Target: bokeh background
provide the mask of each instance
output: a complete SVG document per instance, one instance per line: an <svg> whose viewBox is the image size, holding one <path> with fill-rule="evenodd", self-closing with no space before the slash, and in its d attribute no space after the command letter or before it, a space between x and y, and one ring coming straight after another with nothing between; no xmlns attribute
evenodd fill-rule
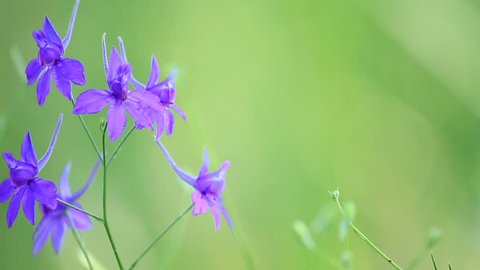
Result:
<svg viewBox="0 0 480 270"><path fill-rule="evenodd" d="M331 200L328 191L338 187L344 200L355 201L357 208L356 225L403 267L421 250L430 227L443 229L444 238L433 250L442 270L450 261L455 269L478 269L480 250L480 143L480 2L476 0L426 0L280 1L276 0L206 1L184 0L170 1L82 0L71 43L65 55L84 62L88 84L84 87L74 86L75 96L88 88L105 88L101 50L101 34L106 32L109 47L116 45L116 36L123 36L137 79L147 80L151 53L156 54L164 77L172 67L179 69L177 102L190 117L186 123L177 118L175 136L162 138L172 155L183 168L196 172L201 164L203 144L210 150L214 167L227 158L233 163L228 173L225 203L236 225L233 233L225 226L216 234L211 215L194 217L187 215L140 264L138 269L305 269L335 269L304 246L293 229L294 220L303 220L308 225ZM26 62L36 56L37 49L30 32L41 27L44 15L48 15L62 36L66 31L74 1L2 1L0 11L0 150L18 153L24 132L31 130L38 153L45 151L59 112L66 113L56 150L42 176L56 181L67 161L73 162L71 180L74 190L84 183L95 160L95 154L68 102L54 88L43 107L37 107L34 87L26 87L22 73ZM190 189L182 185L151 138L152 132L144 130L131 137L111 167L108 186L111 227L126 265L190 202ZM13 229L8 230L5 221L7 205L0 205L0 260L2 269L82 269L74 237L68 235L60 255L56 257L49 243L38 257L31 257L33 228L21 214ZM93 230L84 234L89 250L106 269L115 269L116 265L102 226L96 224ZM388 265L354 235L349 235L349 248L353 255L353 269L389 269ZM331 228L316 238L318 249L338 260L346 248L338 236L335 219ZM92 212L101 214L101 180L99 176L81 202ZM99 143L99 115L85 117ZM425 254L418 269L433 269ZM0 178L8 178L7 166L1 163Z"/></svg>

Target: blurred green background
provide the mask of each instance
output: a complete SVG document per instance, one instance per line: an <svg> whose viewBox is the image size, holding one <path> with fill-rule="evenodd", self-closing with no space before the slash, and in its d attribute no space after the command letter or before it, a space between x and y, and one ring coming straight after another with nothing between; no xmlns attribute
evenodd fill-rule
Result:
<svg viewBox="0 0 480 270"><path fill-rule="evenodd" d="M106 32L109 47L116 45L116 36L123 36L137 79L147 80L151 54L155 52L164 77L172 67L179 68L177 101L189 116L188 123L178 119L174 136L162 138L172 155L183 168L196 172L201 164L203 144L210 148L214 168L224 159L231 159L232 165L228 173L225 203L236 224L234 234L224 224L220 232L215 232L211 215L186 216L139 265L139 269L248 269L250 256L256 269L332 269L303 246L291 226L296 219L311 222L322 207L331 203L328 191L339 187L343 199L355 201L358 209L356 223L368 236L401 265L405 266L422 247L428 229L435 225L445 232L445 238L433 251L442 270L450 261L455 269L478 269L480 250L480 143L480 1L472 0L254 1L199 1L189 0L167 1L81 1L72 40L65 56L83 60L88 82L85 87L74 86L75 96L89 88L106 88L101 55L101 34ZM31 60L38 52L30 32L40 28L46 14L63 37L75 1L2 1L0 10L0 124L0 150L18 153L24 133L31 129L38 153L45 151L59 112L66 114L56 149L41 177L57 180L67 160L73 163L71 181L75 190L85 182L96 156L75 116L70 114L71 106L54 88L42 109L36 105L35 87L27 87L12 59ZM190 190L182 185L151 138L151 132L143 130L130 138L120 155L112 164L109 176L110 225L126 265L189 203ZM31 257L33 228L21 214L13 229L7 230L5 220L7 205L0 205L0 258L2 269L82 269L74 237L67 235L63 251L56 257L49 243L38 257ZM84 234L88 248L106 269L115 269L116 265L102 226L95 224L94 230ZM349 241L354 269L389 269L388 265L352 234ZM333 227L317 239L318 248L339 259L344 248L337 236L337 229ZM99 177L81 201L91 212L101 213L101 182ZM98 115L85 117L99 143L99 119ZM426 255L419 269L433 269ZM8 178L7 168L2 161L0 177Z"/></svg>

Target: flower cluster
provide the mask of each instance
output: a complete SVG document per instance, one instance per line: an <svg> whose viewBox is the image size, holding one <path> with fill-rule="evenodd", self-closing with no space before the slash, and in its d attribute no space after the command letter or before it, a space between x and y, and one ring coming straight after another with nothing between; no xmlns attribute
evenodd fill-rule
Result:
<svg viewBox="0 0 480 270"><path fill-rule="evenodd" d="M213 216L216 230L220 229L221 214L232 229L233 224L222 202L222 197L225 187L225 175L230 165L229 161L224 161L217 171L209 172L209 159L207 149L204 150L203 164L197 176L191 176L178 167L160 140L164 132L170 137L173 133L175 124L174 111L186 122L186 114L176 103L177 91L175 81L177 70L172 70L164 80L160 80L160 69L155 55L151 59L151 70L148 80L144 85L134 78L132 65L128 62L124 42L119 36L119 49L114 47L107 53L105 33L102 38L103 63L105 72L107 87L91 88L81 93L75 99L72 90L72 83L81 86L87 84L84 65L78 60L65 57L66 51L71 39L79 3L77 0L65 38L60 37L49 18L45 17L42 29L33 32L33 37L38 47L38 56L29 62L25 70L28 85L36 83L38 105L42 106L50 92L52 78L56 87L73 105L73 113L79 117L99 157L87 181L80 190L72 194L69 183L70 163L66 165L59 179L59 190L54 181L42 178L41 173L53 152L63 119L63 113L59 118L46 153L39 160L32 140L31 133L27 132L23 141L18 160L11 152L4 152L3 157L10 171L9 177L0 184L0 203L5 203L11 198L7 213L7 224L10 229L16 221L21 204L26 218L32 225L36 225L36 205L38 201L43 217L34 232L33 254L37 255L50 237L54 249L57 254L62 245L66 231L70 229L74 232L88 230L93 226L90 217L94 217L104 225L121 269L122 265L109 230L106 208L106 189L103 193L103 217L99 218L85 210L77 201L85 193L95 177L98 168L103 164L104 176L104 190L106 181L106 171L110 162L118 152L116 150L107 162L105 148L105 136L107 132L111 142L125 136L117 147L118 151L132 131L146 128L155 132L155 141L171 166L181 179L193 187L192 199L194 216L204 214L210 209ZM83 120L82 115L99 113L107 107L106 122L103 126L103 151L99 150ZM124 135L127 123L128 114L135 123L131 131Z"/></svg>

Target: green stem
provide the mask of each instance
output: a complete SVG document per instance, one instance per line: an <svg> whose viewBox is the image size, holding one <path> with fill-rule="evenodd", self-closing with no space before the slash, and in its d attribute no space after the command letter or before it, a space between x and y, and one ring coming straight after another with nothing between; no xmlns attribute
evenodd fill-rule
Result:
<svg viewBox="0 0 480 270"><path fill-rule="evenodd" d="M57 198L57 201L69 207L85 214L93 218L99 222L102 223L105 221L103 219L87 211L76 206L65 201L61 199Z"/></svg>
<svg viewBox="0 0 480 270"><path fill-rule="evenodd" d="M438 270L434 257L432 252L431 254L431 259L435 270Z"/></svg>
<svg viewBox="0 0 480 270"><path fill-rule="evenodd" d="M92 136L82 116L82 115L79 114L77 115L88 137L90 141L96 152L99 159L102 160L102 155ZM75 99L74 101L73 97L71 101L73 106L75 106Z"/></svg>
<svg viewBox="0 0 480 270"><path fill-rule="evenodd" d="M107 166L109 166L112 161L117 155L123 145L127 139L132 133L135 129L135 125L132 126L132 127L123 138L118 145L109 159L107 163Z"/></svg>
<svg viewBox="0 0 480 270"><path fill-rule="evenodd" d="M80 234L76 228L74 224L74 221L69 211L67 211L67 215L69 219L72 226L71 227L72 232L83 254L87 262L88 266L90 270L93 270L93 267L87 251L86 248L85 244Z"/></svg>
<svg viewBox="0 0 480 270"><path fill-rule="evenodd" d="M102 160L101 158L103 165L103 220L104 220L103 224L109 240L120 270L124 269L113 238L112 234L110 230L109 225L107 211L107 164L105 156L106 156L105 142L106 136L106 131L107 125L105 125L102 136Z"/></svg>
<svg viewBox="0 0 480 270"><path fill-rule="evenodd" d="M129 268L129 270L133 270L140 261L155 245L178 221L188 212L192 209L193 205L193 203L192 203L184 210L166 227L149 245L137 258L132 264Z"/></svg>
<svg viewBox="0 0 480 270"><path fill-rule="evenodd" d="M398 270L403 270L399 265L392 260L370 240L351 222L348 222L350 226L357 235L357 236L368 244L373 250L387 261L394 268ZM332 193L335 200L339 208L342 215L346 218L348 218L348 216L344 213L343 209L339 200L339 193L333 192L335 193Z"/></svg>

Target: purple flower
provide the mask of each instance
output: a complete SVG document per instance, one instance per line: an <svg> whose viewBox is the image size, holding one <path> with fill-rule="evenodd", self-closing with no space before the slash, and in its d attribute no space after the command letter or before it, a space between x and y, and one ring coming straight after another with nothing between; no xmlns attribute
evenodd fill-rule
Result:
<svg viewBox="0 0 480 270"><path fill-rule="evenodd" d="M233 224L222 202L222 197L225 187L225 175L230 165L230 161L224 161L218 170L213 172L208 173L209 167L209 157L206 147L204 150L204 158L202 166L197 177L193 177L181 170L176 164L166 149L158 139L157 143L178 176L188 184L195 188L195 190L192 194L192 200L194 204L194 208L192 213L194 216L206 213L209 207L213 216L217 232L220 228L221 221L220 214L222 214L231 228L233 228Z"/></svg>
<svg viewBox="0 0 480 270"><path fill-rule="evenodd" d="M36 256L41 250L50 236L55 253L57 254L62 246L64 240L66 228L72 228L73 225L78 231L83 231L91 229L92 223L88 215L67 206L63 204L59 203L56 208L52 209L42 204L42 211L44 216L34 233L33 255ZM84 194L94 179L101 162L97 162L92 170L90 176L83 187L75 193L71 195L69 180L70 169L71 169L70 163L66 165L60 178L60 191L58 195L58 198L71 204L83 210L83 207L75 201Z"/></svg>
<svg viewBox="0 0 480 270"><path fill-rule="evenodd" d="M77 0L70 22L66 37L62 41L49 19L45 17L42 29L33 32L33 37L36 42L39 49L38 57L30 61L25 71L29 86L38 80L37 89L37 99L39 106L43 105L50 91L52 77L57 88L67 99L72 100L72 88L71 83L83 86L86 82L84 74L84 68L81 62L77 60L63 57L65 51L70 41L79 1Z"/></svg>
<svg viewBox="0 0 480 270"><path fill-rule="evenodd" d="M105 38L105 34L103 37L103 44L104 64L109 90L90 89L79 95L78 99L73 111L76 114L94 114L99 112L108 105L110 105L107 116L108 124L107 129L111 140L116 140L121 136L125 129L127 119L126 112L128 112L137 123L137 128L148 127L152 128L154 120L152 117L157 111L162 110L158 97L146 91L129 91L128 84L132 73L132 69L131 65L124 61L116 48L112 48L109 61L107 61Z"/></svg>
<svg viewBox="0 0 480 270"><path fill-rule="evenodd" d="M153 54L151 62L151 71L146 86L138 81L132 76L130 81L134 86L136 90L145 90L154 94L160 99L160 102L164 110L159 110L154 117L157 125L157 133L156 138L158 139L162 134L165 129L168 136L173 133L175 122L172 110L176 111L186 122L187 116L179 106L175 103L176 97L175 75L178 71L176 69L172 70L168 76L164 81L158 82L160 75L160 70L155 56ZM119 36L119 42L125 62L128 62L123 41Z"/></svg>
<svg viewBox="0 0 480 270"><path fill-rule="evenodd" d="M29 132L26 133L21 149L21 160L16 160L11 152L4 152L3 156L10 170L10 178L3 181L0 185L0 203L4 203L12 196L7 213L7 224L10 229L16 220L20 206L22 203L24 213L31 224L35 225L35 200L51 208L55 208L57 204L56 197L56 185L50 181L38 177L38 173L41 171L48 161L52 153L62 121L63 115L61 114L51 139L50 144L44 156L39 161Z"/></svg>

